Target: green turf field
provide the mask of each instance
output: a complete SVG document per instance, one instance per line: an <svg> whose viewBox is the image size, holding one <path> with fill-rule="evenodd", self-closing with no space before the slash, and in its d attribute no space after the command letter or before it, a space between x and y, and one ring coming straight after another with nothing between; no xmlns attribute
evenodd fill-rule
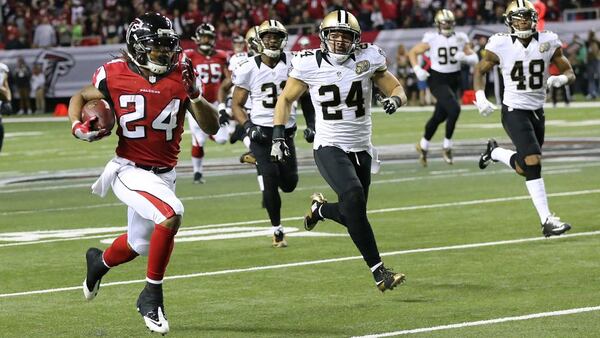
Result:
<svg viewBox="0 0 600 338"><path fill-rule="evenodd" d="M448 167L434 153L428 169L419 167L412 146L420 137L429 112L399 112L391 116L375 112L373 144L387 148L381 173L373 176L368 209L381 254L387 266L407 274L407 283L384 295L377 290L370 273L342 226L328 220L307 234L301 225L312 191L322 191L331 201L336 199L313 165L301 165L299 186L292 194L282 194L282 218L288 233L289 248L272 250L266 211L260 208L261 201L252 167L235 164L243 146L207 144L207 184L193 186L189 166L189 134L184 135L177 191L187 209L165 280L165 305L171 328L170 337L337 337L409 334L437 337L596 337L600 331L600 217L599 107L546 110L549 157L543 169L551 209L574 226L569 235L549 240L542 237L538 219L523 180L498 162L484 171L478 169L476 152L482 150L488 137L496 137L502 144L509 142L499 122L499 113L483 119L473 110L463 111L455 135L457 163ZM93 245L105 250L111 240L124 231L127 210L111 193L104 200L90 193L89 186L104 165L113 155L116 136L90 144L72 138L68 122L5 122L6 136L0 162L0 337L80 337L87 336L136 337L149 335L134 306L145 276L145 257L109 271L96 300L86 302L80 286L85 276L85 250ZM310 148L298 133L296 140L303 163L310 163ZM433 147L440 145L443 128L435 135Z"/></svg>

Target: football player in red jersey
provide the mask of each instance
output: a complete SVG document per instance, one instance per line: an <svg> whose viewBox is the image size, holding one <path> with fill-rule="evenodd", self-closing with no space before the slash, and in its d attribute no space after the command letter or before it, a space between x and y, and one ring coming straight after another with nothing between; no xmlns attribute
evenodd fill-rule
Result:
<svg viewBox="0 0 600 338"><path fill-rule="evenodd" d="M202 94L207 101L215 105L219 104L224 106L225 97L219 94L219 88L223 80L231 75L227 66L228 62L228 54L224 51L215 49L216 33L214 26L208 23L202 23L196 30L195 36L193 38L197 45L195 50L190 49L183 52L189 58L190 58L194 67L198 73L198 83L202 85ZM203 145L210 136L198 127L193 118L188 115L189 124L192 135L192 162L194 174L194 183L204 183L202 164L204 156L204 152ZM227 142L229 138L229 128L226 126L220 129L211 137L219 144L223 144Z"/></svg>
<svg viewBox="0 0 600 338"><path fill-rule="evenodd" d="M95 99L104 99L109 102L115 113L118 124L116 133L119 139L115 157L106 166L102 174L92 187L93 193L104 196L111 187L116 196L128 206L128 224L126 233L118 237L105 252L92 247L86 252L87 276L83 283L83 290L86 300L92 300L97 294L101 279L109 269L132 260L139 255L148 255L146 284L137 301L138 309L150 331L166 334L169 330L163 303L162 281L174 244L174 237L181 223L184 207L175 194L175 172L186 110L190 110L198 123L208 134L215 134L218 128L218 116L215 108L201 96L195 80L195 73L189 60L182 56L178 38L169 19L157 13L147 13L135 19L128 28L126 37L127 49L122 56L99 67L93 76L93 84L84 87L70 99L69 110L73 136L85 141L95 141L108 134L107 130L90 130L90 121L81 122L81 110L86 102Z"/></svg>

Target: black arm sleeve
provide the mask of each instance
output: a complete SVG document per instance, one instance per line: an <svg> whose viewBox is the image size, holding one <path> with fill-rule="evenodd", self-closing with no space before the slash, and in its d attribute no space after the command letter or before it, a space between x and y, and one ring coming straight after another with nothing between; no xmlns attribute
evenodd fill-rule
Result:
<svg viewBox="0 0 600 338"><path fill-rule="evenodd" d="M299 101L301 105L303 113L307 126L308 127L314 130L315 128L315 110L311 100L310 94L307 90L300 98Z"/></svg>

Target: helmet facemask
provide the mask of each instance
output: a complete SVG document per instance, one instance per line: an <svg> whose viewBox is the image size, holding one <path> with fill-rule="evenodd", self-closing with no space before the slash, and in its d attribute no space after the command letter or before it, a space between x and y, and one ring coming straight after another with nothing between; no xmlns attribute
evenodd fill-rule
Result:
<svg viewBox="0 0 600 338"><path fill-rule="evenodd" d="M451 20L442 20L444 21L439 21L437 24L439 33L447 37L451 36L454 33L455 21Z"/></svg>
<svg viewBox="0 0 600 338"><path fill-rule="evenodd" d="M320 32L320 36L324 50L329 55L335 60L340 63L346 61L355 50L360 42L360 35L353 30L336 27L337 28L322 29Z"/></svg>
<svg viewBox="0 0 600 338"><path fill-rule="evenodd" d="M134 55L128 51L129 56L136 65L158 75L168 72L177 62L181 48L179 44L179 38L173 30L167 29L158 29L157 34L143 36L133 44Z"/></svg>
<svg viewBox="0 0 600 338"><path fill-rule="evenodd" d="M510 13L506 16L505 23L511 30L511 35L517 36L518 38L525 39L531 36L535 33L536 29L537 21L537 12L526 8L522 8L524 9L519 9Z"/></svg>
<svg viewBox="0 0 600 338"><path fill-rule="evenodd" d="M278 58L285 47L287 43L287 34L284 33L278 30L269 30L260 34L258 39L259 45L258 50L259 48L260 53L265 55L271 58Z"/></svg>

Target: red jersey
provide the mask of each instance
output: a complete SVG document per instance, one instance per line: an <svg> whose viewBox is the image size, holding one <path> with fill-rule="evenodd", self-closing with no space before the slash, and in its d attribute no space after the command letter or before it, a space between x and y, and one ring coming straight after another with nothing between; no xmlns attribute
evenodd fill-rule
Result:
<svg viewBox="0 0 600 338"><path fill-rule="evenodd" d="M117 133L119 140L116 151L117 155L142 165L165 167L174 167L177 163L186 109L189 99L182 83L181 67L179 65L167 74L156 79L153 83L130 69L127 62L122 59L115 59L98 68L93 76L93 85L103 93L115 111L117 124Z"/></svg>
<svg viewBox="0 0 600 338"><path fill-rule="evenodd" d="M190 58L198 74L198 80L202 82L202 95L208 102L213 103L218 100L218 91L222 81L226 76L228 71L227 64L228 57L226 52L221 50L215 50L212 55L207 56L193 49L188 49L183 52Z"/></svg>

